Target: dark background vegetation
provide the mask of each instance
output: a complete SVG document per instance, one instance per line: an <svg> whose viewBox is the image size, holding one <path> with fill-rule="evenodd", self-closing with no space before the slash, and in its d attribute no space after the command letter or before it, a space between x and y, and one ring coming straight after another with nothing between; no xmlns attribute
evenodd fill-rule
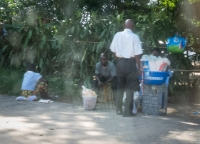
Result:
<svg viewBox="0 0 200 144"><path fill-rule="evenodd" d="M49 80L49 86L50 95L69 96L73 96L80 95L81 86L84 85L90 87L90 83L93 75L95 63L98 62L100 53L104 52L109 55L109 60L115 61L109 49L110 44L113 37L116 32L123 30L123 23L128 18L134 19L136 26L135 31L140 37L145 55L154 47L159 47L164 52L163 55L169 58L172 64L171 69L182 70L189 70L194 69L199 60L200 16L199 8L200 4L198 0L134 0L110 0L108 1L80 0L0 0L0 22L4 24L4 28L8 31L6 36L0 35L0 94L20 95L20 89L26 62L31 62L37 64L37 70ZM198 91L198 81L199 77L190 72L174 72L174 75L170 82L169 90L171 94L176 94L180 92ZM173 36L177 32L183 37L187 38L188 42L187 50L197 52L192 56L181 54L167 54L165 45L166 39ZM165 44L159 44L160 40Z"/></svg>

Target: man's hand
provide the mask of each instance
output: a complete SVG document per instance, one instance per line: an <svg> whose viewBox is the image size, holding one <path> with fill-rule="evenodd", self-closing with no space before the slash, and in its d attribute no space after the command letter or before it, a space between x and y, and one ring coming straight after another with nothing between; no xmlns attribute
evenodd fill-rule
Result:
<svg viewBox="0 0 200 144"><path fill-rule="evenodd" d="M138 76L141 76L142 74L141 70L138 70Z"/></svg>
<svg viewBox="0 0 200 144"><path fill-rule="evenodd" d="M140 76L141 75L140 62L140 57L142 56L138 55L135 55L135 58L138 70L138 75Z"/></svg>
<svg viewBox="0 0 200 144"><path fill-rule="evenodd" d="M103 86L103 84L99 79L98 84L99 86Z"/></svg>

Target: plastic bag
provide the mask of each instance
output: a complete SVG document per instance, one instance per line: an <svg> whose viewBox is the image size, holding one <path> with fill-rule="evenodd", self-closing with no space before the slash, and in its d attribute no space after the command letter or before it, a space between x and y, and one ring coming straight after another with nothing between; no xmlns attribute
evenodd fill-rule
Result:
<svg viewBox="0 0 200 144"><path fill-rule="evenodd" d="M134 101L133 104L133 108L132 112L133 114L137 114L137 110L140 105L140 94L137 90L136 93L135 91L133 97Z"/></svg>
<svg viewBox="0 0 200 144"><path fill-rule="evenodd" d="M84 86L82 86L83 90L82 91L82 96L97 96L97 94L93 91L89 89Z"/></svg>
<svg viewBox="0 0 200 144"><path fill-rule="evenodd" d="M180 37L180 35L178 34L174 36L175 37L169 38L167 39L167 43L165 44L167 44L167 48L168 52L175 53L183 53L185 49L187 42L188 41L184 38Z"/></svg>
<svg viewBox="0 0 200 144"><path fill-rule="evenodd" d="M125 106L126 96L126 92L124 92L123 98L122 111L126 110L125 109L124 104Z"/></svg>
<svg viewBox="0 0 200 144"><path fill-rule="evenodd" d="M159 70L159 71L163 72L166 71L168 66L167 63L163 62L160 67Z"/></svg>

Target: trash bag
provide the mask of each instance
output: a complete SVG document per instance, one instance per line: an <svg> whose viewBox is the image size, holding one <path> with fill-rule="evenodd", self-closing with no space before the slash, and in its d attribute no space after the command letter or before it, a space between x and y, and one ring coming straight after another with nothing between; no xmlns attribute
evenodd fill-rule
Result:
<svg viewBox="0 0 200 144"><path fill-rule="evenodd" d="M175 53L183 53L185 49L187 42L188 41L184 38L180 37L180 35L178 34L174 35L176 36L167 39L167 43L165 44L167 44L167 48L168 52Z"/></svg>

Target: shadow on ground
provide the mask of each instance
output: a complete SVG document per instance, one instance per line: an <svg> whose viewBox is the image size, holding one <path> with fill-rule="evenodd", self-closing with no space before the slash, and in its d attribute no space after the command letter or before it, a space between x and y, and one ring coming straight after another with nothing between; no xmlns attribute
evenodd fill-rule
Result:
<svg viewBox="0 0 200 144"><path fill-rule="evenodd" d="M187 115L181 116L176 114L183 114L179 111L186 107L186 105L181 106L169 104L169 114L165 116L146 116L140 112L134 117L125 118L115 114L115 106L111 103L98 103L95 111L87 111L83 109L82 98L75 98L69 103L65 103L64 101L45 104L46 103L32 102L19 102L15 101L15 97L0 96L0 120L1 124L0 129L0 138L2 144L9 144L13 143L18 144L25 144L30 142L34 143L61 144L86 144L90 143L97 144L103 143L112 144L143 144L148 143L156 144L165 143L172 144L199 143L200 126L199 116L194 116L188 117Z"/></svg>

